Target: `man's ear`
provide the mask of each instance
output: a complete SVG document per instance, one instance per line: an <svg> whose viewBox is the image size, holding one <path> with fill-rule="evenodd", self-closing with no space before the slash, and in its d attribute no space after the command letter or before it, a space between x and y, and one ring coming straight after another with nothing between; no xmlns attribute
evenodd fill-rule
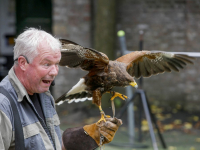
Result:
<svg viewBox="0 0 200 150"><path fill-rule="evenodd" d="M21 70L25 71L27 67L28 64L26 59L24 58L26 57L20 56L19 55L17 62L18 60L18 65L21 69Z"/></svg>

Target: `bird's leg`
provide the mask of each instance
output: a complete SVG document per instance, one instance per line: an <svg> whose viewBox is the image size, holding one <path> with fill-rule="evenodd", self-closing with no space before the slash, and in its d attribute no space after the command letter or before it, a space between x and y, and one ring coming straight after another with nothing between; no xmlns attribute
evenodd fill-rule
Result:
<svg viewBox="0 0 200 150"><path fill-rule="evenodd" d="M108 92L111 93L113 95L110 100L111 100L112 111L113 113L113 119L115 115L115 108L114 99L117 97L119 97L123 100L127 99L128 97L124 95L117 92L112 91Z"/></svg>
<svg viewBox="0 0 200 150"><path fill-rule="evenodd" d="M97 105L99 108L101 115L101 117L99 121L97 122L100 123L102 121L106 122L105 118L107 118L111 116L106 116L103 110L102 111L101 102L102 95L100 89L97 89L93 91L93 103Z"/></svg>
<svg viewBox="0 0 200 150"><path fill-rule="evenodd" d="M106 115L105 115L104 111L103 111L101 106L99 106L100 114L101 112L101 117L99 121L97 122L100 123L102 121L106 122L105 118L110 118L110 116Z"/></svg>

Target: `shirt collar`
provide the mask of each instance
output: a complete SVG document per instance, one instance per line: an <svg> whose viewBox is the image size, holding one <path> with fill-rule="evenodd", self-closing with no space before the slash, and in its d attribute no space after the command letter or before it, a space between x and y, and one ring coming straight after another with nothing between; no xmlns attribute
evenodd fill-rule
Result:
<svg viewBox="0 0 200 150"><path fill-rule="evenodd" d="M25 88L19 80L16 75L14 71L14 70L13 66L9 71L8 75L9 77L9 79L16 92L18 96L18 102L21 102L23 99L25 95L26 97L30 102L30 99L27 92Z"/></svg>

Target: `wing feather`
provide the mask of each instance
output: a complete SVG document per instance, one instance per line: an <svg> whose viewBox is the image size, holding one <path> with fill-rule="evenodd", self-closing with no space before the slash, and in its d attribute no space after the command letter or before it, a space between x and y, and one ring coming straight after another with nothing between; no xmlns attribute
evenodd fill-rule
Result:
<svg viewBox="0 0 200 150"><path fill-rule="evenodd" d="M168 64L171 69L177 72L179 72L179 70L175 65L175 64L169 61Z"/></svg>
<svg viewBox="0 0 200 150"><path fill-rule="evenodd" d="M88 71L95 67L99 69L103 69L108 65L109 61L108 57L103 53L99 52L96 50L90 48L86 48L81 46L74 42L68 40L60 39L60 40L62 44L61 55L61 59L59 63L60 66L66 66L70 68L74 68L79 67L84 70L86 70Z"/></svg>
<svg viewBox="0 0 200 150"><path fill-rule="evenodd" d="M179 68L183 69L183 67L180 62L175 59L171 59L167 58L167 60L173 64L175 65L173 66L177 66Z"/></svg>
<svg viewBox="0 0 200 150"><path fill-rule="evenodd" d="M139 62L139 64L140 72L143 73L142 76L148 76L149 74L149 73L145 67L145 62L143 61L144 62Z"/></svg>
<svg viewBox="0 0 200 150"><path fill-rule="evenodd" d="M163 66L165 72L171 72L171 70L167 63L168 62L162 61L161 60L160 65Z"/></svg>
<svg viewBox="0 0 200 150"><path fill-rule="evenodd" d="M186 65L187 64L193 64L192 60L195 58L186 55L180 54L175 54L167 52L155 51L136 51L131 53L130 53L121 57L115 60L124 63L127 65L127 72L132 76L138 78L142 76L145 77L149 77L152 75L154 75L165 72L171 72L171 70L177 71L178 73L179 69L183 69Z"/></svg>
<svg viewBox="0 0 200 150"><path fill-rule="evenodd" d="M139 66L138 63L134 63L134 71L135 77L140 77L141 75L139 70Z"/></svg>
<svg viewBox="0 0 200 150"><path fill-rule="evenodd" d="M148 74L146 77L147 77L151 76L152 72L152 70L147 58L143 58L147 60L145 62L144 60L145 68L147 70Z"/></svg>
<svg viewBox="0 0 200 150"><path fill-rule="evenodd" d="M184 56L182 55L177 55L176 58L180 60L181 60L187 64L187 63L192 64L193 64L193 62ZM192 58L191 56L190 58ZM175 53L175 55L176 55L176 54ZM189 56L188 55L188 57L189 57ZM193 59L194 59L194 58L193 57Z"/></svg>

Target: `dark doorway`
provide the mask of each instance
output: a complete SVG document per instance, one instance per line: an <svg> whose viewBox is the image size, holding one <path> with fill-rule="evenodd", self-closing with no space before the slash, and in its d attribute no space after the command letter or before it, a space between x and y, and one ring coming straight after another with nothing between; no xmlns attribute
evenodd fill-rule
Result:
<svg viewBox="0 0 200 150"><path fill-rule="evenodd" d="M16 30L17 35L24 31L24 29L31 27L39 28L49 33L52 33L52 4L51 0L16 0Z"/></svg>

